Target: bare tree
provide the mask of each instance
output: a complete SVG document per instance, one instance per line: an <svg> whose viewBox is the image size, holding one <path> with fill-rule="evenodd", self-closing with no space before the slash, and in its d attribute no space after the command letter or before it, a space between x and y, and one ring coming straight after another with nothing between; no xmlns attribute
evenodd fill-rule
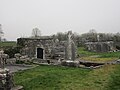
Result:
<svg viewBox="0 0 120 90"><path fill-rule="evenodd" d="M2 37L4 34L4 32L2 30L2 25L0 23L0 41L2 41Z"/></svg>
<svg viewBox="0 0 120 90"><path fill-rule="evenodd" d="M89 42L93 41L92 42L97 41L97 33L95 29L91 29L91 30L88 31L90 32L82 34L82 36L83 40L87 41L91 41Z"/></svg>
<svg viewBox="0 0 120 90"><path fill-rule="evenodd" d="M93 34L98 32L94 29L90 29L89 32L89 33Z"/></svg>
<svg viewBox="0 0 120 90"><path fill-rule="evenodd" d="M37 37L41 36L41 32L38 28L34 28L32 31L32 37Z"/></svg>
<svg viewBox="0 0 120 90"><path fill-rule="evenodd" d="M62 41L67 40L67 33L65 32L66 33L59 32L54 36L60 41Z"/></svg>

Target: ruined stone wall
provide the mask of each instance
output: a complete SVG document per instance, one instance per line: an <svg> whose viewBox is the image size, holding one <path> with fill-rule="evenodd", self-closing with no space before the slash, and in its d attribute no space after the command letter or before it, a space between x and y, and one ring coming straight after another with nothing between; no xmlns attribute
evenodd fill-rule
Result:
<svg viewBox="0 0 120 90"><path fill-rule="evenodd" d="M96 52L107 52L112 51L114 47L113 42L88 42L87 44L86 42L86 47L89 51Z"/></svg>

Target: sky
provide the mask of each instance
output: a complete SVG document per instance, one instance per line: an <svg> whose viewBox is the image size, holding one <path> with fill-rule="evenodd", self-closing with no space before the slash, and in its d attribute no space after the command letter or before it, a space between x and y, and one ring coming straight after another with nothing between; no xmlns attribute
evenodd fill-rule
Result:
<svg viewBox="0 0 120 90"><path fill-rule="evenodd" d="M26 37L31 36L32 30L34 28L38 28L41 30L41 34L44 35L50 35L55 34L58 32L66 32L72 30L72 32L75 32L79 34L85 33L89 32L90 29L94 29L98 32L109 33L115 33L120 32L120 0L0 0L0 24L2 24L2 29L4 33L4 38L6 38L8 40L17 40L17 38L22 37Z"/></svg>

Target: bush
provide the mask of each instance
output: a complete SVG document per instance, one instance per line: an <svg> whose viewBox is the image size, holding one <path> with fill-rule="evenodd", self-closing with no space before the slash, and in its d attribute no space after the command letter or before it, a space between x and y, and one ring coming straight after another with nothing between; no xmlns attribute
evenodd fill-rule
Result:
<svg viewBox="0 0 120 90"><path fill-rule="evenodd" d="M6 49L5 48L4 53L9 55L10 58L13 58L14 56L14 54L19 53L20 53L20 51L21 47L13 47L11 48Z"/></svg>

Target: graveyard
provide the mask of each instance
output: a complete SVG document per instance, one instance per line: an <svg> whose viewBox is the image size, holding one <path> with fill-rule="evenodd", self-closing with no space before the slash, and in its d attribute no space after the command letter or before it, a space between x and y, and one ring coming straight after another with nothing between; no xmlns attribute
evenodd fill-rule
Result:
<svg viewBox="0 0 120 90"><path fill-rule="evenodd" d="M54 36L41 36L25 38L19 38L18 37L17 42L7 42L0 42L0 47L1 51L0 56L0 69L1 67L0 74L0 86L1 84L0 89L4 90L8 89L9 90L59 90L117 90L120 88L119 84L120 80L120 53L119 49L115 48L115 44L110 44L107 42L103 42L101 43L98 38L96 42L92 42L86 43L85 41L84 45L77 45L80 43L77 43L75 37L73 37L73 35L72 31L68 31L66 35L66 39L61 41L61 40Z"/></svg>
<svg viewBox="0 0 120 90"><path fill-rule="evenodd" d="M38 66L35 68L28 70L22 71L15 73L15 78L14 76L15 83L19 85L23 85L25 89L26 90L62 90L119 90L120 86L119 87L120 77L120 65L118 64L107 64L99 68L95 69L82 68L70 67L65 67L50 65L45 65L41 64L43 65ZM101 61L109 61L118 59L117 57L112 54L108 56L110 57L103 56L101 57ZM86 56L90 56L97 55L100 53L94 53L88 52L84 50L81 50L82 53L79 54L83 54ZM91 60L95 61L99 61L97 59L93 60L93 58L91 58ZM116 54L119 52L115 52ZM111 57L112 59L108 58ZM100 54L101 56L101 53ZM107 53L106 54L107 56Z"/></svg>
<svg viewBox="0 0 120 90"><path fill-rule="evenodd" d="M23 70L17 71L19 72L14 73L14 83L17 85L22 85L24 88L24 90L60 90L117 90L120 88L119 86L120 78L119 80L120 74L120 65L118 64L116 64L106 65L100 68L94 69L77 68L73 67L65 67L50 65L43 65L43 64L28 70L21 71ZM95 54L90 52L82 51L85 52L84 55L89 56L97 55ZM114 57L112 55L111 58L113 57L113 58L114 60L115 56ZM108 60L110 59L108 58L107 58ZM95 61L97 61L96 59ZM87 54L88 53L90 54Z"/></svg>
<svg viewBox="0 0 120 90"><path fill-rule="evenodd" d="M0 0L0 54L0 90L120 90L120 23L120 0Z"/></svg>

